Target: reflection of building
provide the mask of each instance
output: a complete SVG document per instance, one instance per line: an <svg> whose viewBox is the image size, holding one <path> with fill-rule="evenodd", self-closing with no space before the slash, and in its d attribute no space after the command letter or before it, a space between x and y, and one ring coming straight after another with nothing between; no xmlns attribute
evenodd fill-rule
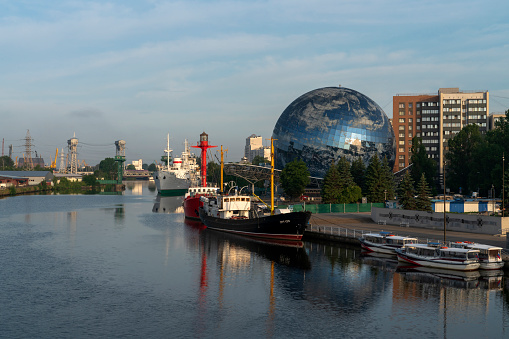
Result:
<svg viewBox="0 0 509 339"><path fill-rule="evenodd" d="M468 91L461 91L457 88L440 88L437 95L432 94L410 95L397 95L393 97L393 126L396 139L396 156L397 160L394 166L394 171L398 171L408 166L410 162L412 138L416 136L421 138L429 157L437 161L437 168L441 174L443 156L448 148L448 140L454 137L465 126L469 124L477 124L483 134L487 129L489 110L489 91L476 92Z"/></svg>
<svg viewBox="0 0 509 339"><path fill-rule="evenodd" d="M256 156L262 157L270 161L270 147L263 147L263 140L261 136L257 136L253 133L250 137L246 138L245 154L244 155L248 162L252 162Z"/></svg>
<svg viewBox="0 0 509 339"><path fill-rule="evenodd" d="M323 178L333 162L337 163L340 158L346 158L350 163L360 157L367 166L372 156L376 155L388 158L391 167L395 161L395 151L394 134L388 118L381 108L372 100L363 94L351 89L340 87L328 87L311 91L299 97L286 108L279 118L273 132L275 152L276 169L283 169L285 165L295 159L300 159L305 162L312 176Z"/></svg>

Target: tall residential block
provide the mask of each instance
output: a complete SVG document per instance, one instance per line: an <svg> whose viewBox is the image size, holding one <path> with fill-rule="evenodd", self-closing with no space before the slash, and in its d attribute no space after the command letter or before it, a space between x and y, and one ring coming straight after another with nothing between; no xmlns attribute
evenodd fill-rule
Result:
<svg viewBox="0 0 509 339"><path fill-rule="evenodd" d="M411 156L412 138L416 136L421 138L429 157L437 162L437 175L442 173L444 155L448 150L448 140L452 138L465 126L469 124L477 124L482 134L487 131L489 120L489 91L461 91L457 88L440 88L437 94L423 94L411 95L401 94L393 97L393 127L397 144L396 153L396 161L394 167L394 172L404 169L411 163Z"/></svg>

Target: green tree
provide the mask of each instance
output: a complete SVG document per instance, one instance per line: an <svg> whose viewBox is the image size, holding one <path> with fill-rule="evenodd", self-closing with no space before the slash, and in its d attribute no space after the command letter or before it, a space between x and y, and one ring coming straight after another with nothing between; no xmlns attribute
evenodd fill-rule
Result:
<svg viewBox="0 0 509 339"><path fill-rule="evenodd" d="M366 167L361 157L357 157L352 163L350 168L353 179L356 184L356 185L360 187L363 194L366 194L365 176L366 174Z"/></svg>
<svg viewBox="0 0 509 339"><path fill-rule="evenodd" d="M153 172L157 171L157 165L155 163L151 163L148 167L148 171Z"/></svg>
<svg viewBox="0 0 509 339"><path fill-rule="evenodd" d="M422 143L422 139L416 136L412 140L412 146L411 151L412 153L410 161L412 165L410 169L412 178L414 182L418 182L424 172L424 174L429 187L434 187L434 177L437 173L437 168L436 161L428 157L424 144Z"/></svg>
<svg viewBox="0 0 509 339"><path fill-rule="evenodd" d="M14 161L8 156L4 156L0 157L0 168L3 170L11 170L14 166Z"/></svg>
<svg viewBox="0 0 509 339"><path fill-rule="evenodd" d="M339 199L339 203L352 203L360 200L362 196L362 192L360 187L355 184L353 177L351 173L351 166L348 160L344 157L339 159L338 166L338 171L341 190L340 198Z"/></svg>
<svg viewBox="0 0 509 339"><path fill-rule="evenodd" d="M432 204L430 198L429 198L431 193L424 173L422 173L421 177L418 183L417 188L416 209L422 211L427 211L431 212L432 210Z"/></svg>
<svg viewBox="0 0 509 339"><path fill-rule="evenodd" d="M291 162L287 163L282 172L280 177L281 185L285 192L287 194L292 198L297 198L301 196L304 192L305 188L310 182L309 176L310 174L308 170L304 161L296 159Z"/></svg>
<svg viewBox="0 0 509 339"><path fill-rule="evenodd" d="M378 156L378 153L371 158L366 171L366 177L365 175L366 185L367 197L369 201L375 203L384 202L386 186L384 173L382 169L382 165Z"/></svg>
<svg viewBox="0 0 509 339"><path fill-rule="evenodd" d="M410 210L416 210L416 205L415 194L414 183L409 172L407 171L404 176L399 186L398 193L398 198L399 202L403 209Z"/></svg>
<svg viewBox="0 0 509 339"><path fill-rule="evenodd" d="M333 163L327 172L324 178L321 193L322 201L325 203L332 203L334 204L339 203L340 198L342 189L337 166Z"/></svg>
<svg viewBox="0 0 509 339"><path fill-rule="evenodd" d="M136 169L134 165L132 164L128 164L130 165L127 165L126 169L129 170L135 170Z"/></svg>
<svg viewBox="0 0 509 339"><path fill-rule="evenodd" d="M106 158L100 162L99 167L99 172L97 176L104 176L105 179L110 180L114 179L116 178L118 165L117 164L113 158Z"/></svg>
<svg viewBox="0 0 509 339"><path fill-rule="evenodd" d="M392 199L395 195L395 184L394 175L391 167L386 156L385 155L382 161L382 167L381 165L383 175L384 183L384 199Z"/></svg>
<svg viewBox="0 0 509 339"><path fill-rule="evenodd" d="M221 171L220 164L210 161L207 165L207 182L210 183L214 183L218 185L219 187L220 183L220 177Z"/></svg>
<svg viewBox="0 0 509 339"><path fill-rule="evenodd" d="M271 163L270 162L270 161L261 156L258 155L254 157L251 163L254 165L258 165Z"/></svg>
<svg viewBox="0 0 509 339"><path fill-rule="evenodd" d="M82 181L85 185L90 186L95 186L99 184L99 183L96 178L95 175L85 175L82 177Z"/></svg>
<svg viewBox="0 0 509 339"><path fill-rule="evenodd" d="M471 124L464 127L454 138L450 139L448 145L450 150L446 154L446 158L448 162L446 169L446 183L453 191L458 192L461 187L463 192L470 192L473 187L469 179L471 177L470 173L472 168L476 168L474 162L478 161L474 158L476 148L480 146L482 141L482 137L478 125Z"/></svg>

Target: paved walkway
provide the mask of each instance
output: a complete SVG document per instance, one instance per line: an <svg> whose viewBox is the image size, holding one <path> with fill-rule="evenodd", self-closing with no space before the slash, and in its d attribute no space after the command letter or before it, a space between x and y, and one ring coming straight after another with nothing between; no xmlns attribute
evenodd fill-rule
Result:
<svg viewBox="0 0 509 339"><path fill-rule="evenodd" d="M417 237L424 239L430 239L443 240L444 234L443 229L428 229L412 227L401 227L397 225L379 225L372 220L370 211L363 213L334 213L312 214L310 221L311 225L322 226L327 226L347 228L352 230L375 231L389 231L396 235ZM450 231L446 233L446 241L469 241L491 245L506 248L506 237L464 232L456 232Z"/></svg>

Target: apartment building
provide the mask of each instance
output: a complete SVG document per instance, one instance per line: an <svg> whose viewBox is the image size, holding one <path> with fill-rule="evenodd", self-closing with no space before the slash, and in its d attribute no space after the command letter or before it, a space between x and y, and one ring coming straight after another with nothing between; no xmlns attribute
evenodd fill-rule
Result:
<svg viewBox="0 0 509 339"><path fill-rule="evenodd" d="M396 161L394 167L394 173L410 165L412 138L416 136L421 138L429 157L437 161L439 173L442 173L443 158L448 149L448 140L452 138L465 126L469 124L477 124L482 133L487 132L489 120L489 91L461 91L457 88L440 88L437 94L419 94L413 95L401 94L393 97L393 125L396 141Z"/></svg>

